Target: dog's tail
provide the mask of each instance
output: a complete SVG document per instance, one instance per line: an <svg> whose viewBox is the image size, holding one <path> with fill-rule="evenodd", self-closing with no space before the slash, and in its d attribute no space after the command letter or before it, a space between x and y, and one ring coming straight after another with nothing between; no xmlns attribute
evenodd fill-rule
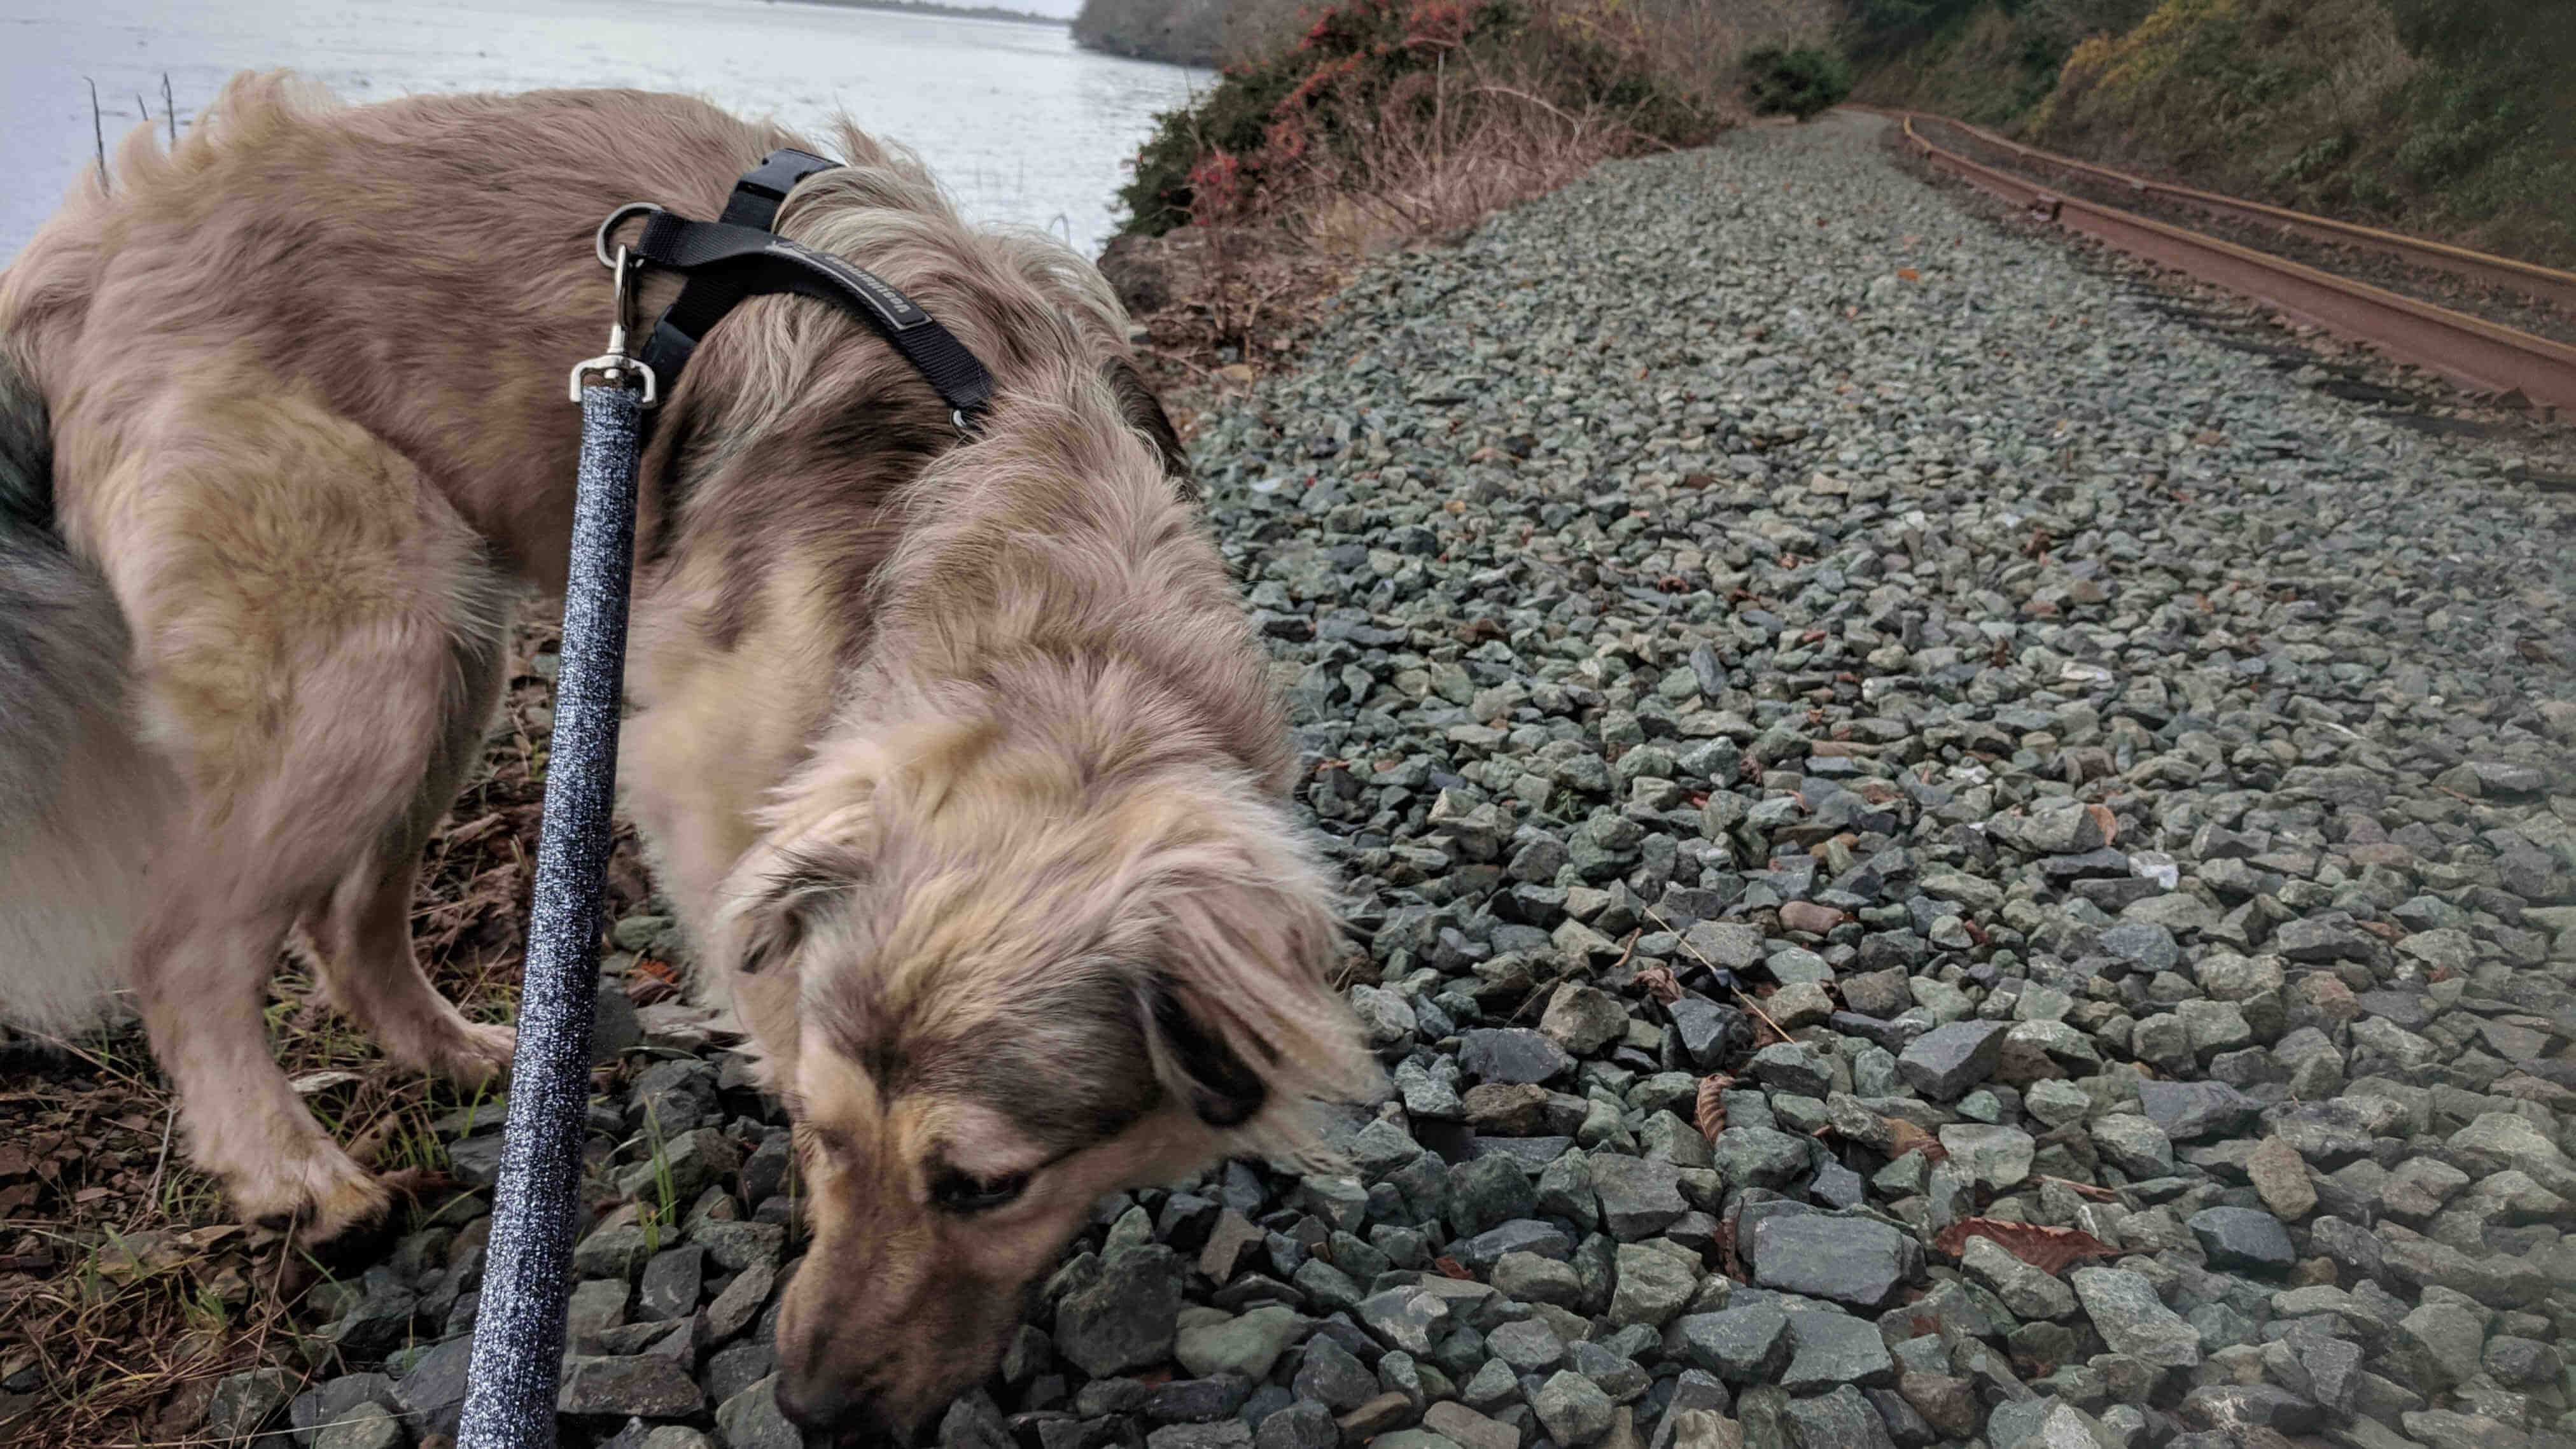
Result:
<svg viewBox="0 0 2576 1449"><path fill-rule="evenodd" d="M75 1029L100 1016L116 986L162 794L159 769L136 741L125 719L127 632L116 601L98 571L68 548L54 528L50 431L44 398L0 336L0 1019L52 1033Z"/></svg>
<svg viewBox="0 0 2576 1449"><path fill-rule="evenodd" d="M46 811L84 715L109 703L124 636L115 605L102 580L66 548L52 528L50 435L44 398L0 347L0 840L17 840Z"/></svg>

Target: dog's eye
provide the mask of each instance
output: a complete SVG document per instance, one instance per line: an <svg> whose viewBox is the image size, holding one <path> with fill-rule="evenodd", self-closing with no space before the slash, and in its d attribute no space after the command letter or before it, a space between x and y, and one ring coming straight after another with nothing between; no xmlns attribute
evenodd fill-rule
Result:
<svg viewBox="0 0 2576 1449"><path fill-rule="evenodd" d="M981 1179L953 1170L942 1174L932 1183L931 1194L934 1205L946 1212L963 1215L985 1211L1005 1205L1020 1196L1029 1183L1029 1174L1024 1172L990 1179Z"/></svg>

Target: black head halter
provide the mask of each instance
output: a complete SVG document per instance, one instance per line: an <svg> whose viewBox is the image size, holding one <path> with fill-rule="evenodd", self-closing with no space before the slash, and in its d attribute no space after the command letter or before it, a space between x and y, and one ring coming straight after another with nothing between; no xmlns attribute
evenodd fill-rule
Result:
<svg viewBox="0 0 2576 1449"><path fill-rule="evenodd" d="M826 301L871 327L913 365L947 403L960 430L969 430L991 403L992 377L968 349L901 291L864 269L776 234L771 228L787 192L806 177L841 164L793 149L780 149L740 178L718 222L694 221L649 203L631 203L614 211L598 230L597 247L603 263L616 267L609 235L631 215L650 216L631 254L644 262L679 272L688 278L679 296L654 324L638 356L667 395L707 331L747 296L790 293Z"/></svg>

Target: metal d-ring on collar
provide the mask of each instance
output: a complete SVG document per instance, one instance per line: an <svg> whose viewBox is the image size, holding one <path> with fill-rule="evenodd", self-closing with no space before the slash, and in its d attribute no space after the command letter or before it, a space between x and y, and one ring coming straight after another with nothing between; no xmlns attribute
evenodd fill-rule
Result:
<svg viewBox="0 0 2576 1449"><path fill-rule="evenodd" d="M992 377L971 351L901 291L863 268L770 231L781 201L799 180L838 164L793 149L781 149L740 179L719 222L687 219L651 202L629 202L611 212L594 235L595 255L618 277L621 323L608 356L583 366L606 371L617 361L642 373L648 388L668 392L707 331L748 296L790 293L826 301L870 327L899 352L942 397L959 431L970 433L994 395ZM682 273L688 279L676 301L656 320L637 359L622 359L627 257ZM639 214L647 220L633 247L611 244L616 229Z"/></svg>
<svg viewBox="0 0 2576 1449"><path fill-rule="evenodd" d="M576 365L571 372L569 384L570 401L580 403L586 376L596 373L612 386L627 386L630 380L640 381L640 404L648 408L658 403L660 392L657 374L651 366L628 355L627 348L634 296L632 275L638 263L624 244L618 247L613 258L607 254L604 242L606 231L604 226L597 247L602 261L613 273L614 307L612 326L606 353Z"/></svg>

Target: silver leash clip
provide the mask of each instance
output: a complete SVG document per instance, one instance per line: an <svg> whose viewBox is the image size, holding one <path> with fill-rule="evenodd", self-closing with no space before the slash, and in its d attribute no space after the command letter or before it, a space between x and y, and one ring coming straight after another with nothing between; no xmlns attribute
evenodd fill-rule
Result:
<svg viewBox="0 0 2576 1449"><path fill-rule="evenodd" d="M599 255L614 275L614 315L606 352L578 364L571 370L568 389L571 402L580 403L586 377L596 374L612 386L640 386L641 405L649 407L658 403L658 381L651 367L628 354L628 320L633 299L632 277L636 264L628 247L619 244L612 259L602 244Z"/></svg>

